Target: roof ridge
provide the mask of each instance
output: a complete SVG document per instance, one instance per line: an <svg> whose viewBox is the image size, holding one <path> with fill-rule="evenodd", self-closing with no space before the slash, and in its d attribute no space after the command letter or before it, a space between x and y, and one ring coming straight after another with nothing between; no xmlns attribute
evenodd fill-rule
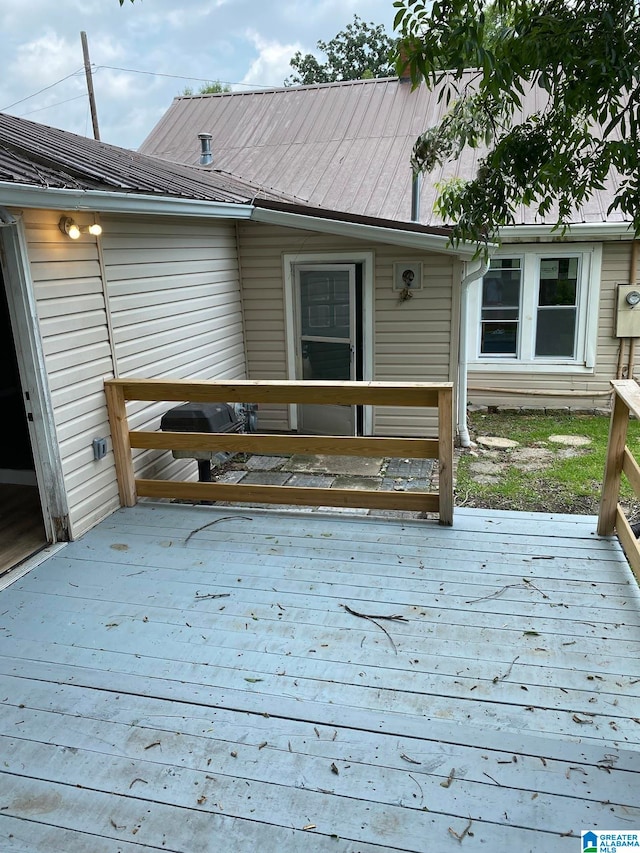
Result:
<svg viewBox="0 0 640 853"><path fill-rule="evenodd" d="M401 78L394 76L393 77L367 78L355 80L346 80L300 85L258 88L245 91L236 91L213 93L207 93L175 96L174 101L185 101L202 99L223 98L264 94L271 94L281 92L297 92L303 90L308 90L356 85L367 85L394 82L399 83Z"/></svg>

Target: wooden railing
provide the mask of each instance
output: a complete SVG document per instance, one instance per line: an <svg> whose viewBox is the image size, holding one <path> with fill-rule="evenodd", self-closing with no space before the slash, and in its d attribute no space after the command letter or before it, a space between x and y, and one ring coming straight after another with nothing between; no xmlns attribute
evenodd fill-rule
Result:
<svg viewBox="0 0 640 853"><path fill-rule="evenodd" d="M604 478L598 525L598 534L606 536L617 533L635 577L640 581L640 549L636 538L619 502L621 479L621 474L624 473L636 496L640 496L640 467L626 443L630 414L640 419L640 387L635 380L614 380L612 384L614 394Z"/></svg>
<svg viewBox="0 0 640 853"><path fill-rule="evenodd" d="M134 506L138 497L166 498L199 501L225 501L320 506L359 507L437 512L441 525L453 524L453 400L451 383L399 383L383 382L213 381L115 379L104 382L121 503L125 506ZM439 460L439 491L435 493L290 487L140 479L135 479L131 448L197 451L255 453L265 455L298 453L393 458L433 458ZM400 438L180 432L129 430L125 403L132 400L143 401L214 402L272 404L330 404L405 407L433 407L438 409L438 438Z"/></svg>

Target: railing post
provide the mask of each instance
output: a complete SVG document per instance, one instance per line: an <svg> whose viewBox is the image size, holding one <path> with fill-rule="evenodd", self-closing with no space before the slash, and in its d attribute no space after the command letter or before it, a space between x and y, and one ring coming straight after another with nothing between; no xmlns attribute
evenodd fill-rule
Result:
<svg viewBox="0 0 640 853"><path fill-rule="evenodd" d="M597 531L599 535L605 536L612 535L615 529L616 511L618 505L623 459L626 442L629 419L629 409L626 403L614 388L614 403L611 416L605 468Z"/></svg>
<svg viewBox="0 0 640 853"><path fill-rule="evenodd" d="M136 505L137 499L132 456L124 393L123 388L112 381L108 380L105 383L105 391L113 448L120 500L122 506L131 507Z"/></svg>
<svg viewBox="0 0 640 853"><path fill-rule="evenodd" d="M451 388L439 389L438 400L438 425L439 447L439 524L451 526L453 522L454 501L453 486L453 393Z"/></svg>

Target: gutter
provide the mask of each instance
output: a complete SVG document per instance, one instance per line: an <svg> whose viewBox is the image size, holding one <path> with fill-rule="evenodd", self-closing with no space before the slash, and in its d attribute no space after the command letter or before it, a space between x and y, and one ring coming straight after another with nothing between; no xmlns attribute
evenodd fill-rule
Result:
<svg viewBox="0 0 640 853"><path fill-rule="evenodd" d="M592 223L579 223L567 226L564 231L556 226L545 224L506 226L499 229L498 236L500 240L507 240L515 238L525 238L550 237L559 240L568 240L572 238L591 239L596 240L606 238L624 238L633 239L634 231L630 223L624 222L594 222Z"/></svg>
<svg viewBox="0 0 640 853"><path fill-rule="evenodd" d="M408 229L367 224L342 218L334 219L324 214L316 216L261 207L254 207L251 217L252 221L285 227L306 230L369 241L373 241L412 248L425 251L431 250L455 256L464 260L470 260L476 252L475 245L453 247L447 234L435 234L415 229Z"/></svg>
<svg viewBox="0 0 640 853"><path fill-rule="evenodd" d="M470 285L482 279L489 267L489 261L478 259L468 270L461 282L459 363L458 378L457 432L461 447L471 447L471 442L468 430L467 413L468 389L467 385L468 379L468 296Z"/></svg>
<svg viewBox="0 0 640 853"><path fill-rule="evenodd" d="M153 195L96 190L86 190L47 188L4 182L0 182L0 204L15 207L108 213L149 214L222 219L250 219L253 208L250 203L231 203Z"/></svg>

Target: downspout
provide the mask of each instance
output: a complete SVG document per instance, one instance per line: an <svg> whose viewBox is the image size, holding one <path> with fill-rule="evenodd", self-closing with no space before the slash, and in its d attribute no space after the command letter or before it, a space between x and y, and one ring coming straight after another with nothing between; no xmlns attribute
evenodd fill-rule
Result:
<svg viewBox="0 0 640 853"><path fill-rule="evenodd" d="M419 222L420 220L421 184L421 178L422 176L420 172L414 172L412 180L411 214L411 220L414 222Z"/></svg>
<svg viewBox="0 0 640 853"><path fill-rule="evenodd" d="M474 264L473 260L467 267L468 271L461 282L460 322L458 383L458 402L457 433L461 447L471 447L471 442L468 430L467 417L467 408L468 396L467 392L468 372L468 296L470 285L483 278L489 267L489 260L478 259Z"/></svg>

